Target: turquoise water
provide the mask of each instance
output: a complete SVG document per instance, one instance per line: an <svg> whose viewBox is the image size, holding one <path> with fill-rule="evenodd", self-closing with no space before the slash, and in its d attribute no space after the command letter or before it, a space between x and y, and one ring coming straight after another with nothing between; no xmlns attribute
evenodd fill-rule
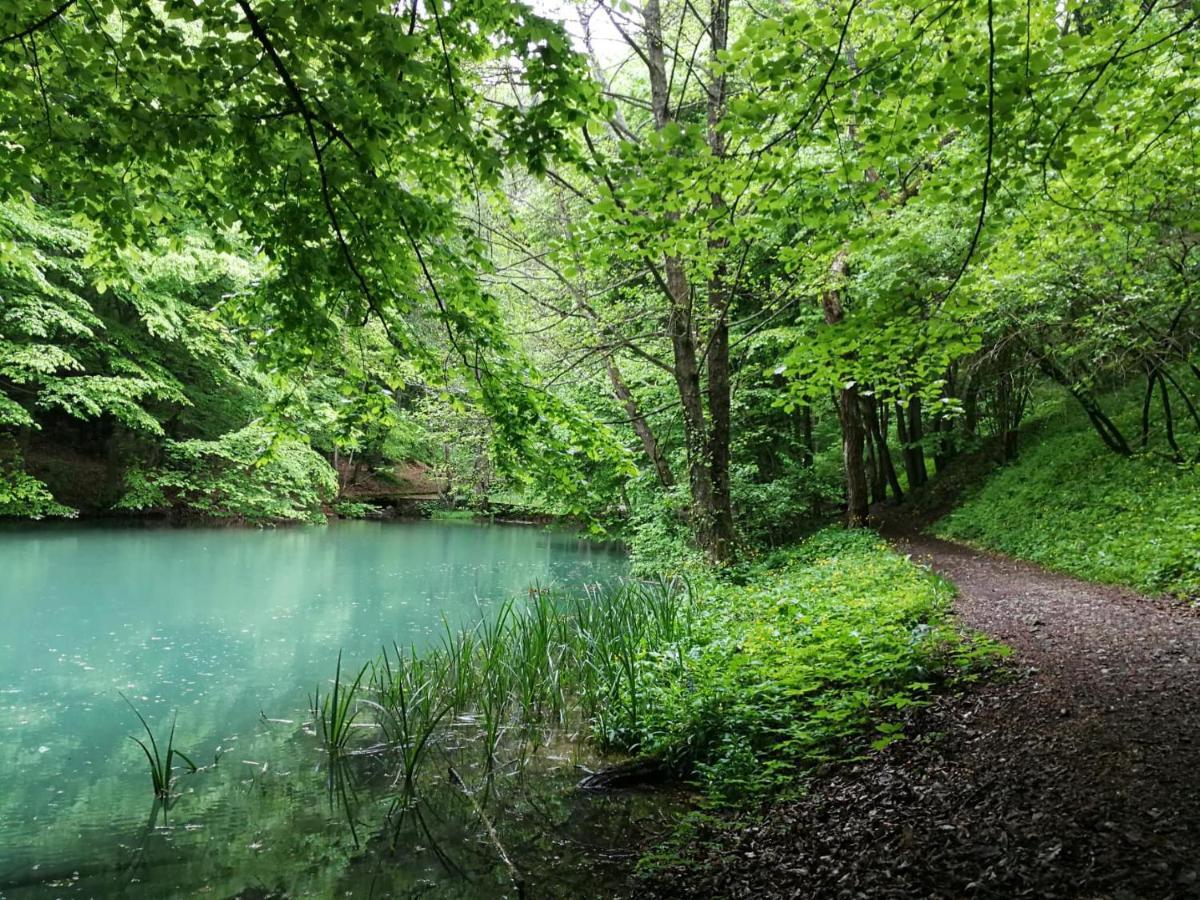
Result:
<svg viewBox="0 0 1200 900"><path fill-rule="evenodd" d="M101 896L407 896L425 883L450 896L499 896L494 865L476 858L457 867L477 875L447 884L449 867L418 840L404 841L382 858L346 833L346 803L333 802L306 729L308 691L330 679L339 650L355 670L386 642L421 645L440 638L443 616L456 628L474 622L505 597L526 596L531 584L576 585L614 579L626 569L620 552L561 532L463 523L338 523L328 527L267 530L37 526L0 531L0 897ZM155 808L144 758L127 736L139 733L137 723L118 692L127 694L161 735L178 715L176 743L206 770L179 779L180 796L168 814ZM441 829L452 850L480 857L474 834L457 825ZM598 815L572 801L559 808L553 827ZM368 829L377 818L369 784L353 815ZM516 786L503 801L519 821L524 797ZM577 776L565 761L556 771L563 783Z"/></svg>

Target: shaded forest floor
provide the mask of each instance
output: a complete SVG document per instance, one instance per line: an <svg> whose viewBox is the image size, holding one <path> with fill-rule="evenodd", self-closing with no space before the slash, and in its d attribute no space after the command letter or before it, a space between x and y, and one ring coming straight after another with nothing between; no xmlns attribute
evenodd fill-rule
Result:
<svg viewBox="0 0 1200 900"><path fill-rule="evenodd" d="M895 535L894 544L958 584L957 611L966 627L982 631L1014 648L1010 677L941 698L913 716L906 730L910 739L817 779L803 799L775 805L757 825L742 829L716 828L696 836L688 863L657 871L641 897L795 898L1010 897L1167 898L1200 897L1200 616L1196 611L1119 588L1089 584L1027 564L919 535Z"/></svg>

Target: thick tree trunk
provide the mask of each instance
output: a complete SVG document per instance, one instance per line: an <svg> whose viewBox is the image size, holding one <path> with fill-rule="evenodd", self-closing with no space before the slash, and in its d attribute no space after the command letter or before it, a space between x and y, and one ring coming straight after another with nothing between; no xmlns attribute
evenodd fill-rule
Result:
<svg viewBox="0 0 1200 900"><path fill-rule="evenodd" d="M671 295L671 310L667 321L673 356L673 371L682 408L690 491L692 499L692 523L697 542L705 550L712 550L714 500L711 468L708 456L708 443L698 356L691 321L688 284L681 261L676 257L666 259L667 282Z"/></svg>
<svg viewBox="0 0 1200 900"><path fill-rule="evenodd" d="M846 492L846 525L852 528L865 526L869 515L868 484L864 460L865 435L859 412L859 398L857 386L839 390L837 406L842 435L842 450Z"/></svg>
<svg viewBox="0 0 1200 900"><path fill-rule="evenodd" d="M712 561L723 563L733 559L735 544L730 477L731 433L731 396L728 315L731 300L727 269L724 262L718 262L708 282L709 308L716 318L709 336L707 352L709 429L708 434L708 454L712 488L709 544L707 548ZM719 58L726 48L728 33L728 0L712 0L709 26L710 52L707 115L709 149L716 160L725 157L725 134L720 128L725 112L726 81ZM708 242L710 254L720 261L726 252L726 239L712 235ZM720 193L713 193L709 201L714 212L723 212L727 206Z"/></svg>
<svg viewBox="0 0 1200 900"><path fill-rule="evenodd" d="M920 397L912 397L908 405L908 433L909 445L906 449L906 453L911 454L913 471L915 475L915 480L910 480L910 485L917 486L925 484L928 480L928 475L923 442L924 437L923 416L923 407ZM906 468L908 463L906 459Z"/></svg>

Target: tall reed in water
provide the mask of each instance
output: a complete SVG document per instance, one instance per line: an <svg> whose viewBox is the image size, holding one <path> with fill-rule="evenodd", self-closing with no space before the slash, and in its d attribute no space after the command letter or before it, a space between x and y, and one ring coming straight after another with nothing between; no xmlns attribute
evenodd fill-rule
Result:
<svg viewBox="0 0 1200 900"><path fill-rule="evenodd" d="M352 727L359 713L357 691L370 664L365 664L349 687L343 683L341 676L342 655L339 651L332 689L322 698L319 685L311 699L312 712L319 727L325 749L331 757L339 756L347 749Z"/></svg>
<svg viewBox="0 0 1200 900"><path fill-rule="evenodd" d="M449 672L445 655L437 652L421 658L415 652L405 653L393 643L394 656L385 648L373 669L370 681L370 689L375 698L364 703L376 712L376 721L388 746L398 754L400 764L394 782L399 787L406 802L415 796L415 777L426 757L430 741L452 707L454 692L447 683Z"/></svg>
<svg viewBox="0 0 1200 900"><path fill-rule="evenodd" d="M650 655L670 651L680 653L690 637L692 602L688 585L663 579L587 591L570 599L539 589L531 590L527 605L508 601L472 628L457 633L444 621L441 645L422 652L393 646L370 665L371 674L366 692L358 692L363 672L349 688L341 687L340 656L332 693L320 707L325 746L346 749L352 722L360 709L369 710L383 739L374 749L396 755L395 783L403 805L415 798L417 777L430 760L433 749L465 734L478 745L482 775L490 783L504 746L515 746L522 759L531 738L549 730L582 723L600 743L634 749L645 702L640 690L642 668Z"/></svg>
<svg viewBox="0 0 1200 900"><path fill-rule="evenodd" d="M178 757L183 760L191 773L197 772L197 766L187 755L175 748L173 743L177 717L173 714L171 726L164 749L166 753L160 753L159 745L152 730L140 712L124 694L120 693L121 697L134 713L146 733L149 744L136 737L129 736L143 751L149 767L155 796L161 800L169 799L174 777L174 758Z"/></svg>

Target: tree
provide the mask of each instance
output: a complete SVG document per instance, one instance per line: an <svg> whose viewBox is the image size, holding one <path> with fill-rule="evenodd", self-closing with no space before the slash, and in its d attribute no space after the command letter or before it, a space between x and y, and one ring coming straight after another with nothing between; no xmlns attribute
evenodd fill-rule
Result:
<svg viewBox="0 0 1200 900"><path fill-rule="evenodd" d="M39 198L100 226L93 261L102 268L129 245L148 244L167 223L195 218L218 235L228 231L264 251L272 271L272 290L256 296L255 313L273 326L263 348L279 365L302 366L314 348L336 344L342 324L378 320L392 342L432 380L444 374L438 349L422 340L421 320L437 321L455 352L463 387L496 422L497 459L539 470L566 494L581 493L592 461L620 456L606 431L546 393L509 339L495 298L481 289L476 273L488 266L483 248L463 222L458 203L478 190L493 190L508 165L542 171L552 157L573 155L567 127L581 120L595 95L561 28L510 0L445 5L342 2L302 5L271 2L145 4L90 0L61 3L33 13L11 7L0 19L0 105L5 153L0 199ZM489 103L483 67L500 66L536 100L517 108Z"/></svg>

